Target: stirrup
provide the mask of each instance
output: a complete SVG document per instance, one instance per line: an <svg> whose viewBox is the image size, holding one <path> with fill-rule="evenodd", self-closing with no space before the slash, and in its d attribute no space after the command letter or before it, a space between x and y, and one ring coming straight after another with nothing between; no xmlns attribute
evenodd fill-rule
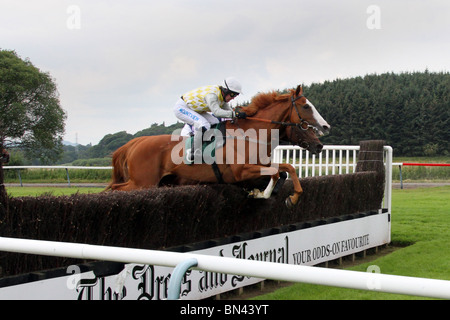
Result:
<svg viewBox="0 0 450 320"><path fill-rule="evenodd" d="M202 156L202 152L201 149L195 149L195 150L193 153L191 148L186 151L186 158L190 163L194 162L196 156Z"/></svg>
<svg viewBox="0 0 450 320"><path fill-rule="evenodd" d="M197 157L202 157L202 153L201 149L195 149L194 153L191 154L191 158L192 160L190 161L195 161L193 160Z"/></svg>

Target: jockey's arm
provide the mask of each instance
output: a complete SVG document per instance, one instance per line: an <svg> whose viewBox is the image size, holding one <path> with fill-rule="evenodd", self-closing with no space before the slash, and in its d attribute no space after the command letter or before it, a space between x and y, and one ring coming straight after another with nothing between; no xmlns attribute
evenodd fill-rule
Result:
<svg viewBox="0 0 450 320"><path fill-rule="evenodd" d="M217 95L211 93L207 95L206 95L205 99L213 115L220 118L231 118L234 116L233 112L226 102L223 108L220 107L219 101Z"/></svg>

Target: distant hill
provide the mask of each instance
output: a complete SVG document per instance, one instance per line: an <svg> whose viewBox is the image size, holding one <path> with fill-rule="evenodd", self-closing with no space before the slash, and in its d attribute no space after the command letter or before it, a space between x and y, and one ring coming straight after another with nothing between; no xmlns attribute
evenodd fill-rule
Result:
<svg viewBox="0 0 450 320"><path fill-rule="evenodd" d="M76 144L64 142L64 157L58 163L68 163L80 159L94 159L109 157L118 148L134 138L141 136L147 136L165 134L172 134L175 129L182 128L184 124L178 122L168 126L161 124L154 123L148 128L140 131L133 135L123 131L105 135L99 142L97 145L92 146L90 145L86 146L78 145L78 150L75 150Z"/></svg>
<svg viewBox="0 0 450 320"><path fill-rule="evenodd" d="M74 146L74 147L78 145L79 144L63 140L62 143L64 146Z"/></svg>

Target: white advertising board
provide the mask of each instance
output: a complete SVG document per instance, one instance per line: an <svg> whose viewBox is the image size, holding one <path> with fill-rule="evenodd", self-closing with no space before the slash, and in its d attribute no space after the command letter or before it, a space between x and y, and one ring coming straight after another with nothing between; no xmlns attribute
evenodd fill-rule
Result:
<svg viewBox="0 0 450 320"><path fill-rule="evenodd" d="M288 232L250 240L232 243L192 252L193 253L279 263L303 265L315 265L385 244L390 243L390 223L389 214L385 213ZM172 268L155 266L128 264L120 274L98 278L93 272L79 273L77 266L70 266L67 271L68 276L33 282L8 287L0 288L0 299L10 299L99 300L137 300L141 299L156 300L166 299ZM236 275L220 274L195 270L191 270L186 273L181 284L181 299L197 300L202 299L262 281L262 279L252 278Z"/></svg>

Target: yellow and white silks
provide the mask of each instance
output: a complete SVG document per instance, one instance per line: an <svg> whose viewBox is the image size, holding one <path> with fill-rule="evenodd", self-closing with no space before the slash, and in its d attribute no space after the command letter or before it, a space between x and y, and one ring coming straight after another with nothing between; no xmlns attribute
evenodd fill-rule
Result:
<svg viewBox="0 0 450 320"><path fill-rule="evenodd" d="M174 108L174 112L177 118L184 122L195 130L199 130L203 127L209 130L212 124L215 124L219 122L219 118L229 118L233 117L233 112L231 108L224 100L220 87L217 85L211 85L195 89L184 94L177 102ZM182 134L186 134L186 130L183 130Z"/></svg>

